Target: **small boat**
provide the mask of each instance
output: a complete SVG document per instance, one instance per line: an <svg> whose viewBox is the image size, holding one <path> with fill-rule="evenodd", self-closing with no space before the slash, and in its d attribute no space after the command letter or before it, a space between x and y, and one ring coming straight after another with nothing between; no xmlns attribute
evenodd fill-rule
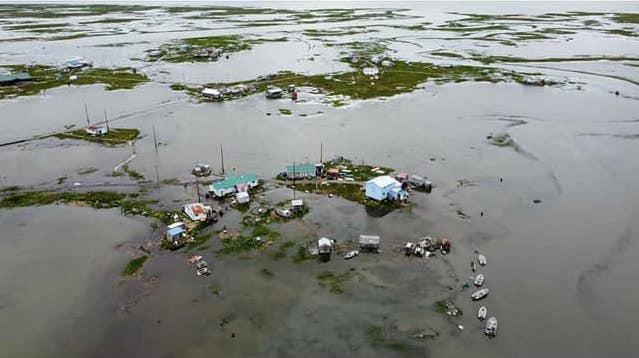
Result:
<svg viewBox="0 0 639 358"><path fill-rule="evenodd" d="M196 262L195 266L199 269L203 268L208 267L208 265L206 261L202 260L201 260L197 262Z"/></svg>
<svg viewBox="0 0 639 358"><path fill-rule="evenodd" d="M490 317L486 323L484 331L486 335L493 337L496 336L498 324L497 319L494 317Z"/></svg>
<svg viewBox="0 0 639 358"><path fill-rule="evenodd" d="M350 259L358 255L359 253L359 251L355 250L347 252L344 256L344 259Z"/></svg>
<svg viewBox="0 0 639 358"><path fill-rule="evenodd" d="M470 265L471 267L471 269L473 273L476 272L476 264L474 260L472 260Z"/></svg>
<svg viewBox="0 0 639 358"><path fill-rule="evenodd" d="M478 261L481 266L485 266L487 263L486 257L484 255L480 254L478 254Z"/></svg>
<svg viewBox="0 0 639 358"><path fill-rule="evenodd" d="M484 306L483 306L479 308L478 313L478 319L483 320L486 318L487 314L487 308Z"/></svg>
<svg viewBox="0 0 639 358"><path fill-rule="evenodd" d="M472 294L471 297L474 300L480 300L487 296L489 292L490 291L486 288L482 288L484 289L481 289Z"/></svg>
<svg viewBox="0 0 639 358"><path fill-rule="evenodd" d="M474 285L478 287L482 286L485 278L483 274L479 274L475 277L474 281Z"/></svg>
<svg viewBox="0 0 639 358"><path fill-rule="evenodd" d="M211 274L210 270L206 267L201 268L197 269L196 274L199 276L207 276Z"/></svg>

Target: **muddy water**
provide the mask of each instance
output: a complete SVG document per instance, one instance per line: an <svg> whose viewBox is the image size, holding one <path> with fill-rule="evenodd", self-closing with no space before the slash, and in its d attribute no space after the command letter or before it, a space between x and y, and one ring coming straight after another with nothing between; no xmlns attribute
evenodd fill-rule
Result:
<svg viewBox="0 0 639 358"><path fill-rule="evenodd" d="M129 182L126 177L110 178L114 166L136 153L130 166L150 179L186 179L194 162L206 161L219 170L219 146L224 146L226 171L253 171L268 178L293 161L316 161L323 143L325 158L338 155L428 176L437 186L432 194L417 193L411 197L412 207L380 218L369 217L361 206L336 198L302 195L313 209L306 219L276 226L282 236L271 249L218 259L219 240L215 235L200 251L213 267L214 276L199 279L185 261L188 253L154 253L142 278L120 282L119 270L152 233L149 224L121 217L115 212L56 206L0 211L0 286L0 356L321 356L463 356L632 357L639 347L632 333L639 291L632 285L639 271L634 259L638 253L639 153L637 87L631 83L597 75L620 75L635 80L635 67L610 62L542 64L553 69L535 69L554 76L568 76L582 85L582 90L528 87L511 84L425 84L423 90L389 99L364 101L337 108L316 102L316 96L303 88L300 97L307 102L269 101L259 95L228 103L196 104L164 83L151 83L130 91L104 92L100 86L58 88L43 95L0 102L1 139L5 141L58 130L67 124L84 124L83 103L87 103L92 118L102 118L105 108L114 126L139 128L144 136L133 146L104 148L94 144L50 139L0 149L1 185L57 187L57 177L68 176L67 183ZM236 80L282 69L316 73L343 69L334 49L320 48L310 51L302 41L279 44L268 43L235 55L229 63L171 65L157 64L144 69L157 81ZM588 33L569 42L542 41L511 48L492 44L489 50L471 41L454 42L410 36L418 46L400 42L389 45L407 59L424 59L423 51L444 47L518 56L637 55L636 40L593 36ZM98 65L129 65L146 49L174 37L170 33L91 38L50 44L35 58L49 64L76 54L93 57ZM345 243L364 232L382 235L382 253L344 261L291 263L296 247L279 261L270 256L282 241L304 243L324 235ZM435 23L451 17L442 11L517 12L530 14L574 10L636 10L636 4L549 4L542 8L520 3L516 7L487 4L403 4ZM487 255L486 282L492 293L483 303L501 322L498 338L486 340L475 317L478 306L460 286L471 275L469 264L475 249ZM405 242L427 234L452 237L455 246L451 255L423 260L405 258L397 249ZM172 209L196 197L193 187L167 186L147 194ZM352 274L339 295L320 285L316 276L324 271ZM9 43L0 59L22 63L33 43ZM433 302L451 298L465 312L460 318L446 317L434 311ZM515 147L498 147L488 143L487 135L505 131L515 140ZM238 230L242 215L230 211L217 226ZM293 197L290 190L280 189L264 194L272 203ZM117 41L149 41L145 43L117 48L97 48L92 45ZM155 127L161 146L156 154L151 133ZM77 173L88 166L100 169L88 176ZM387 30L380 37L402 35L396 30ZM279 108L291 109L293 116L279 115ZM440 333L434 338L414 338L432 332ZM320 53L314 61L307 60L308 53ZM383 340L372 333L380 328ZM211 30L188 33L212 34Z"/></svg>
<svg viewBox="0 0 639 358"><path fill-rule="evenodd" d="M148 232L148 223L123 218L117 211L97 211L90 209L62 206L47 206L43 207L0 211L0 225L3 229L0 251L2 256L0 263L2 292L0 296L0 329L3 333L0 355L4 357L74 355L82 351L104 333L116 312L110 308L113 294L96 289L107 287L117 290L120 271L129 258L126 242L143 241ZM120 249L115 248L124 244Z"/></svg>

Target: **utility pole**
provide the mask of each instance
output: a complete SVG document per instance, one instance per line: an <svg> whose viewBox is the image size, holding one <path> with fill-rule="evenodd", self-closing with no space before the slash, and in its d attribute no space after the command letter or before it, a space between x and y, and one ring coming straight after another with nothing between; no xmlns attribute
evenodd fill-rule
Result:
<svg viewBox="0 0 639 358"><path fill-rule="evenodd" d="M224 163L223 152L223 148L221 144L220 147L221 163L221 172L223 176L225 174Z"/></svg>
<svg viewBox="0 0 639 358"><path fill-rule="evenodd" d="M90 122L87 106L85 102L84 106L87 123L87 126L90 126Z"/></svg>
<svg viewBox="0 0 639 358"><path fill-rule="evenodd" d="M107 133L110 130L108 122L108 118L107 115L106 110L104 110L105 126L106 124Z"/></svg>
<svg viewBox="0 0 639 358"><path fill-rule="evenodd" d="M156 134L155 125L153 125L153 133L154 143L156 154L158 151L158 145L157 138Z"/></svg>
<svg viewBox="0 0 639 358"><path fill-rule="evenodd" d="M201 199L199 187L199 180L197 175L195 175L196 181L196 188L198 199L198 203L201 203Z"/></svg>

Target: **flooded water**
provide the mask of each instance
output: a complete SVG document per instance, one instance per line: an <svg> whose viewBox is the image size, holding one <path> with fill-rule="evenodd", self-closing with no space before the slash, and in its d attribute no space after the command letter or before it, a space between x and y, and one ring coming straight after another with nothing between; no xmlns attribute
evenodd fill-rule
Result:
<svg viewBox="0 0 639 358"><path fill-rule="evenodd" d="M639 13L637 3L411 3L356 3L361 8L406 8L419 18L238 27L229 22L157 16L157 23L130 22L122 28L153 31L55 41L2 42L0 63L59 63L76 54L92 59L96 66L137 66L153 80L132 90L105 91L101 85L61 87L40 95L0 100L0 143L59 131L69 124L84 125L84 103L91 117L102 118L105 109L113 126L139 129L143 137L132 146L106 147L93 143L49 138L0 148L0 187L69 188L75 181L87 186L109 182L135 185L126 177L111 177L112 169L135 153L130 166L152 181L167 179L193 180L189 173L195 162L207 162L220 171L219 146L223 146L226 172L254 172L268 179L292 162L319 161L321 145L324 159L337 155L428 177L436 185L432 194L412 193L410 207L379 218L368 215L364 207L346 200L300 193L312 210L305 218L274 226L281 234L271 248L218 258L221 242L216 235L196 252L206 258L215 274L206 278L197 277L185 261L190 252L153 251L139 278L123 279L119 274L128 260L141 254L137 247L158 239L158 233L143 219L121 217L116 210L96 210L62 205L0 210L0 332L0 357L99 356L199 357L208 356L399 356L634 357L639 348L632 325L639 314L639 291L633 285L639 266L633 263L639 252L639 90L637 24L624 25L635 37L596 33L582 26L567 38L523 42L512 47L493 41L443 39L437 30L420 32L371 25L431 22L437 26L461 13L538 15L574 11ZM580 56L626 56L635 60L496 64L503 68L544 73L574 82L566 87L525 86L514 83L425 83L421 89L393 97L350 102L341 108L321 102L313 91L301 89L299 101L265 99L261 94L223 103L200 103L168 87L173 82L194 83L243 80L282 70L314 74L348 70L347 64L337 61L341 49L301 34L304 29L326 29L360 24L380 31L346 36L338 41L384 40L399 58L457 64L461 60L433 58L434 49L529 58L556 58ZM137 60L147 50L174 39L227 33L291 37L288 42L267 42L214 63L151 64ZM382 236L382 252L345 260L292 262L296 245L282 259L272 256L282 242L306 243L324 235L346 244L364 232ZM450 255L421 259L405 257L398 248L425 235L453 238L454 246ZM463 290L475 249L486 255L489 264L482 270L491 293L481 304L470 301L471 288ZM194 187L168 186L150 190L146 195L171 209L196 198ZM475 314L482 304L500 321L496 339L487 339ZM277 9L346 8L350 4L319 3L268 3ZM346 277L342 293L334 293L317 278L327 271ZM230 210L213 229L240 230L242 214ZM452 300L464 313L459 317L444 316L434 308L437 300ZM271 187L263 195L272 203L293 198L291 190ZM492 145L486 136L507 132L517 145L502 147ZM602 26L613 26L609 17L596 15ZM154 129L160 144L156 153L153 140ZM117 47L97 47L114 43L133 43ZM99 169L89 174L80 174L86 167ZM293 115L281 115L281 108L291 109Z"/></svg>

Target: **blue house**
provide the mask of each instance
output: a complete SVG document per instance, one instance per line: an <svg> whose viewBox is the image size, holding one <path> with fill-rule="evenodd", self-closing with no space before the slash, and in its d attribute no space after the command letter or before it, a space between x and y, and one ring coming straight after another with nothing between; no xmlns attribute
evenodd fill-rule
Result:
<svg viewBox="0 0 639 358"><path fill-rule="evenodd" d="M402 184L390 176L379 176L366 182L365 189L366 197L379 201L387 200L402 200L406 199L407 195L406 191L402 189Z"/></svg>

